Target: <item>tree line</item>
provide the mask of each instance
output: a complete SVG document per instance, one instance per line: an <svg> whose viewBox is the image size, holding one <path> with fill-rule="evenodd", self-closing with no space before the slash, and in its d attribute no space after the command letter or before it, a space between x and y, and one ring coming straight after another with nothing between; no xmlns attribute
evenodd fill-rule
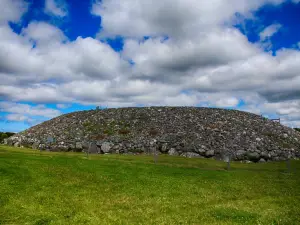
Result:
<svg viewBox="0 0 300 225"><path fill-rule="evenodd" d="M2 143L4 139L8 138L16 133L8 132L0 132L0 143Z"/></svg>

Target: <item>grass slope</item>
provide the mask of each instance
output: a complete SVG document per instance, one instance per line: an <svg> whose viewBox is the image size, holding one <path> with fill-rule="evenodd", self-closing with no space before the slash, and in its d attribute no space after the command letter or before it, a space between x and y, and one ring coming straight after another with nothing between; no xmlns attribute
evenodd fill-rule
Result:
<svg viewBox="0 0 300 225"><path fill-rule="evenodd" d="M232 163L230 171L225 171L225 163L204 159L189 159L176 157L160 156L157 164L153 164L153 158L149 156L94 155L87 159L80 153L51 153L0 146L0 224L171 224L300 224L300 161L292 161L293 172L286 174L286 163L248 164Z"/></svg>

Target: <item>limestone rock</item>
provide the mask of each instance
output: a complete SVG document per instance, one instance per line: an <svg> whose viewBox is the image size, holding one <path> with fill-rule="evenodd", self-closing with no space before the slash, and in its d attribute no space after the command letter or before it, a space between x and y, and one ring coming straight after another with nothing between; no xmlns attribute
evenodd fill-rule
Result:
<svg viewBox="0 0 300 225"><path fill-rule="evenodd" d="M171 148L168 152L168 154L174 156L178 156L179 155L177 151L175 150L177 149Z"/></svg>
<svg viewBox="0 0 300 225"><path fill-rule="evenodd" d="M241 160L244 159L245 156L247 152L243 150L239 150L236 152L236 156L237 160Z"/></svg>
<svg viewBox="0 0 300 225"><path fill-rule="evenodd" d="M92 142L91 144L90 142L90 145L88 149L88 152L91 153L99 153L99 150L96 144L97 143Z"/></svg>
<svg viewBox="0 0 300 225"><path fill-rule="evenodd" d="M265 163L267 161L265 159L261 158L259 161L259 163Z"/></svg>
<svg viewBox="0 0 300 225"><path fill-rule="evenodd" d="M104 142L101 146L101 150L105 153L110 153L111 149L111 144L107 142Z"/></svg>
<svg viewBox="0 0 300 225"><path fill-rule="evenodd" d="M81 142L76 142L75 146L76 150L82 150L83 148L83 146Z"/></svg>
<svg viewBox="0 0 300 225"><path fill-rule="evenodd" d="M215 151L213 150L208 150L207 152L206 150L205 156L208 157L213 157L215 153Z"/></svg>
<svg viewBox="0 0 300 225"><path fill-rule="evenodd" d="M248 152L247 155L248 159L252 161L258 161L260 159L260 155L256 152Z"/></svg>
<svg viewBox="0 0 300 225"><path fill-rule="evenodd" d="M192 152L185 152L187 153L182 153L184 154L180 155L188 158L192 158L201 157L199 154Z"/></svg>
<svg viewBox="0 0 300 225"><path fill-rule="evenodd" d="M20 143L19 142L15 142L17 143L14 143L14 147L20 147Z"/></svg>

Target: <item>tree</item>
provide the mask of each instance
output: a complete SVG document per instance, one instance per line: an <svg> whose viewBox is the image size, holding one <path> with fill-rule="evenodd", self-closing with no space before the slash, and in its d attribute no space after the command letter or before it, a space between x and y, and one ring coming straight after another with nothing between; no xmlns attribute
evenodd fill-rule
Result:
<svg viewBox="0 0 300 225"><path fill-rule="evenodd" d="M8 138L8 135L5 133L1 133L0 136L0 142L3 142L4 139Z"/></svg>

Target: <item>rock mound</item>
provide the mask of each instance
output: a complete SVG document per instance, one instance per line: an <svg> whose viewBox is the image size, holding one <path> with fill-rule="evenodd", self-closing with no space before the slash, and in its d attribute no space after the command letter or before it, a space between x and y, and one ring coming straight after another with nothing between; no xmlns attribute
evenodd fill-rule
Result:
<svg viewBox="0 0 300 225"><path fill-rule="evenodd" d="M290 157L296 158L300 157L300 134L294 130L257 115L235 110L231 110L208 108L184 107L147 107L143 108L125 108L82 111L63 115L40 124L15 135L6 141L10 145L31 147L38 149L54 151L88 151L92 153L159 153L189 157L213 157L219 159L230 156L231 160L249 160L254 161L283 160Z"/></svg>

